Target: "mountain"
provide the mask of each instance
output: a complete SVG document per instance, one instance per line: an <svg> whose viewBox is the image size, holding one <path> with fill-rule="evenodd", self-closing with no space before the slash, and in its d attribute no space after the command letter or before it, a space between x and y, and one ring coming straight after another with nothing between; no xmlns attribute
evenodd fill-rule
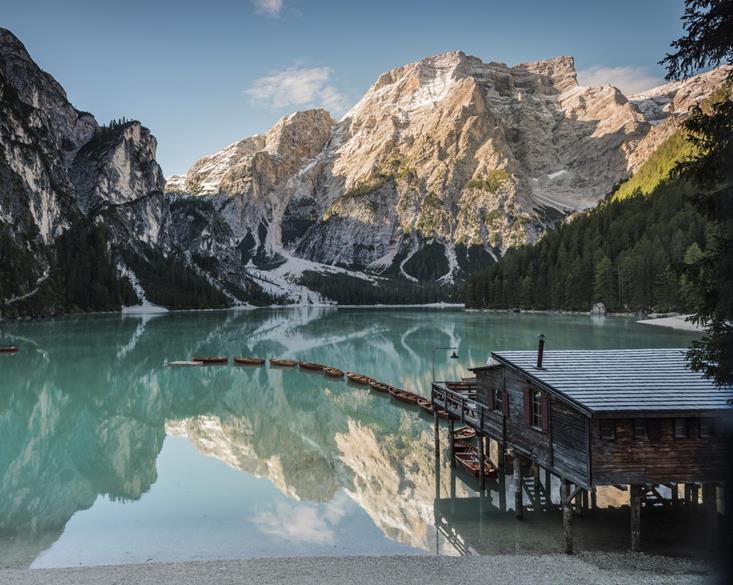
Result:
<svg viewBox="0 0 733 585"><path fill-rule="evenodd" d="M79 111L70 104L62 87L34 63L22 43L10 32L0 28L0 315L27 315L75 311L120 309L120 305L150 304L145 291L155 300L173 307L226 306L234 301L221 284L211 285L210 276L195 266L178 240L177 217L180 212L163 192L165 181L155 158L157 143L150 131L138 122L120 120L101 127L90 113Z"/></svg>
<svg viewBox="0 0 733 585"><path fill-rule="evenodd" d="M677 119L718 87L725 73L720 69L626 99L616 87L579 87L572 58L564 57L509 67L451 51L385 72L339 122L321 109L293 113L277 122L267 133L246 138L196 162L185 176L165 180L155 159L156 139L141 123L122 119L101 126L90 113L78 111L68 100L62 86L35 64L21 42L10 32L0 28L0 316L37 315L70 311L213 307L280 302L323 303L426 302L459 298L463 281L519 244L531 242L575 210L590 208L639 167L674 130Z"/></svg>
<svg viewBox="0 0 733 585"><path fill-rule="evenodd" d="M510 67L499 63L486 63L458 51L424 59L382 74L362 98L338 123L320 109L297 113L280 120L265 136L253 136L197 161L185 175L169 179L167 190L213 200L226 214L237 238L247 239L261 257L283 258L292 264L275 276L290 275L294 278L313 269L291 261L295 259L411 281L439 281L445 283L460 280L516 245L536 241L541 233L572 212L593 207L619 183L635 171L674 130L677 120L721 84L725 71L717 70L627 98L615 86L583 87L578 84L573 58L564 57ZM288 139L304 143L296 153Z"/></svg>

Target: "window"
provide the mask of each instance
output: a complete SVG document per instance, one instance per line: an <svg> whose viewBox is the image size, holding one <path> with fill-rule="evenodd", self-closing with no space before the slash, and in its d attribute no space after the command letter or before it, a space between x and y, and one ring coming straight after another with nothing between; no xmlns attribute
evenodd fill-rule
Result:
<svg viewBox="0 0 733 585"><path fill-rule="evenodd" d="M494 389L494 410L496 411L503 412L503 404L504 394L502 389L496 388L498 389Z"/></svg>
<svg viewBox="0 0 733 585"><path fill-rule="evenodd" d="M712 419L702 418L700 421L700 438L711 438L716 436L715 429Z"/></svg>
<svg viewBox="0 0 733 585"><path fill-rule="evenodd" d="M647 436L650 441L657 441L661 440L662 436L663 426L663 420L659 419L648 419L647 422Z"/></svg>
<svg viewBox="0 0 733 585"><path fill-rule="evenodd" d="M531 416L530 423L532 427L538 428L542 428L542 399L541 392L536 390L530 390L531 402Z"/></svg>
<svg viewBox="0 0 733 585"><path fill-rule="evenodd" d="M640 440L644 440L647 438L646 425L646 421L643 419L634 419L633 424L633 435L634 439Z"/></svg>
<svg viewBox="0 0 733 585"><path fill-rule="evenodd" d="M686 419L682 418L675 418L673 422L673 435L675 439L683 439L688 437L687 429L687 423Z"/></svg>
<svg viewBox="0 0 733 585"><path fill-rule="evenodd" d="M611 420L603 419L600 422L600 433L601 439L608 440L615 440L615 421Z"/></svg>

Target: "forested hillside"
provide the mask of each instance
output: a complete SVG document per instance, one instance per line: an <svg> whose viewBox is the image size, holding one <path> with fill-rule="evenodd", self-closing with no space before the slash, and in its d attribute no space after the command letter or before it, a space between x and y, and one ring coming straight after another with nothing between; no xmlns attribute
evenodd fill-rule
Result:
<svg viewBox="0 0 733 585"><path fill-rule="evenodd" d="M499 262L476 274L466 285L465 302L468 307L502 309L506 308L588 310L594 302L603 302L610 311L652 310L656 311L691 310L695 301L677 267L684 263L690 264L700 257L710 228L689 202L691 187L682 180L669 177L669 171L677 160L690 152L690 145L677 133L645 163L637 173L594 210L578 215L544 236L536 245L510 250Z"/></svg>

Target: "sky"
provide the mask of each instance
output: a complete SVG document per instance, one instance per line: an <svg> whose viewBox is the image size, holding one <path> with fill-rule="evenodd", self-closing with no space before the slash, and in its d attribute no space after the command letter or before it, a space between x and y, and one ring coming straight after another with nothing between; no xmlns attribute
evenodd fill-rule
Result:
<svg viewBox="0 0 733 585"><path fill-rule="evenodd" d="M71 102L79 109L92 112L100 123L123 117L140 120L158 139L158 158L165 175L184 174L193 161L250 135L264 132L284 114L311 107L325 107L337 118L351 108L382 72L433 54L460 49L483 60L514 64L566 55L573 55L582 85L612 84L629 94L663 83L664 71L657 63L669 49L670 42L680 37L683 0L619 0L611 2L580 0L367 0L61 0L0 0L0 25L18 36L37 63L64 86Z"/></svg>

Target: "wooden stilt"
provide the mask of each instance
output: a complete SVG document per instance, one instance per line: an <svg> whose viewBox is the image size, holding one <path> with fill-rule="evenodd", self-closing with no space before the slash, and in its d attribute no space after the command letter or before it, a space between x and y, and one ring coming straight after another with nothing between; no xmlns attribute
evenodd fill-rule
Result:
<svg viewBox="0 0 733 585"><path fill-rule="evenodd" d="M697 484L692 484L692 489L691 487L692 495L692 501L693 505L698 505L700 500L699 495L700 495L699 491L699 487L701 487Z"/></svg>
<svg viewBox="0 0 733 585"><path fill-rule="evenodd" d="M505 451L503 443L496 441L497 445L497 463L498 473L500 476L504 474L505 466Z"/></svg>
<svg viewBox="0 0 733 585"><path fill-rule="evenodd" d="M684 501L686 505L691 505L692 503L692 485L688 483L684 483Z"/></svg>
<svg viewBox="0 0 733 585"><path fill-rule="evenodd" d="M514 486L515 513L516 519L523 519L524 515L523 504L522 481L521 470L521 459L518 453L514 451L513 458Z"/></svg>
<svg viewBox="0 0 733 585"><path fill-rule="evenodd" d="M641 511L642 485L632 484L630 487L630 510L631 544L631 551L639 551L641 547L640 523Z"/></svg>
<svg viewBox="0 0 733 585"><path fill-rule="evenodd" d="M717 540L718 524L717 499L716 488L714 483L702 483L702 491L703 503L705 510L706 523L707 527L707 532L713 541Z"/></svg>
<svg viewBox="0 0 733 585"><path fill-rule="evenodd" d="M499 506L500 511L505 512L507 508L506 497L506 475L502 469L498 474Z"/></svg>
<svg viewBox="0 0 733 585"><path fill-rule="evenodd" d="M485 475L484 450L484 443L483 436L479 435L478 437L479 477L479 485L480 491L483 495L486 485Z"/></svg>
<svg viewBox="0 0 733 585"><path fill-rule="evenodd" d="M594 486L591 491L591 509L596 509L597 507L597 496L596 489Z"/></svg>
<svg viewBox="0 0 733 585"><path fill-rule="evenodd" d="M583 515L582 496L581 494L583 490L577 494L577 495L574 501L574 506L576 515L580 517L584 516Z"/></svg>
<svg viewBox="0 0 733 585"><path fill-rule="evenodd" d="M570 496L570 482L566 479L562 479L561 488L560 492L563 517L564 549L566 554L571 554L574 552L573 541L573 533L572 529L573 521L573 514L572 505L569 500Z"/></svg>
<svg viewBox="0 0 733 585"><path fill-rule="evenodd" d="M534 490L533 497L534 501L533 506L535 511L539 511L541 507L540 490L540 468L538 464L534 463L532 468L533 474L533 480Z"/></svg>
<svg viewBox="0 0 733 585"><path fill-rule="evenodd" d="M672 483L670 487L671 491L671 505L673 506L677 506L679 502L679 497L678 484L676 483Z"/></svg>
<svg viewBox="0 0 733 585"><path fill-rule="evenodd" d="M454 421L452 418L449 421L449 444L450 464L451 468L456 468L455 443L455 439L454 434L455 430Z"/></svg>
<svg viewBox="0 0 733 585"><path fill-rule="evenodd" d="M589 509L589 495L588 490L583 490L582 495L582 508L586 513Z"/></svg>
<svg viewBox="0 0 733 585"><path fill-rule="evenodd" d="M546 498L546 503L547 509L552 509L552 487L551 472L547 469L545 469L545 474L544 487Z"/></svg>
<svg viewBox="0 0 733 585"><path fill-rule="evenodd" d="M440 467L440 449L439 426L439 420L437 412L437 408L434 414L434 432L435 454L436 466Z"/></svg>

